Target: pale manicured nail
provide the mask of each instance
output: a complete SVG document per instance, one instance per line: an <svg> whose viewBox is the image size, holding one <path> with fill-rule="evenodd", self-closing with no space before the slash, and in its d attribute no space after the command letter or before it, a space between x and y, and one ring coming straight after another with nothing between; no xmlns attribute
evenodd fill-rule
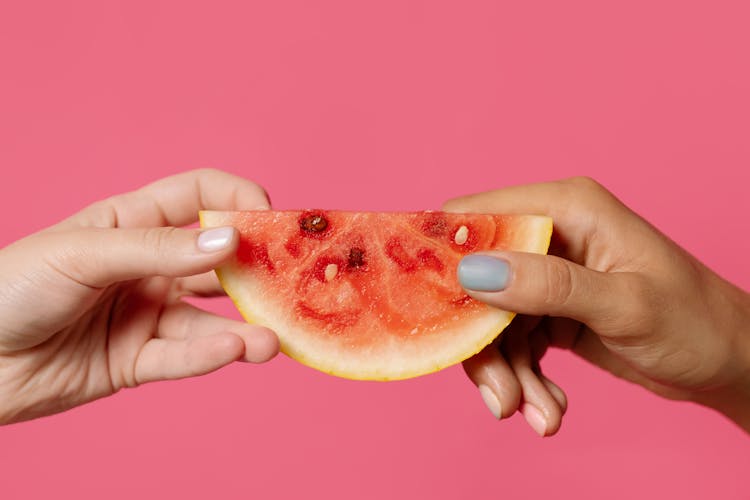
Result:
<svg viewBox="0 0 750 500"><path fill-rule="evenodd" d="M203 252L214 252L226 248L231 242L234 235L234 227L221 227L203 231L199 236L197 242L198 248Z"/></svg>
<svg viewBox="0 0 750 500"><path fill-rule="evenodd" d="M534 431L542 437L546 435L547 423L545 418L539 409L529 404L524 404L522 412L527 422Z"/></svg>
<svg viewBox="0 0 750 500"><path fill-rule="evenodd" d="M489 410L497 420L502 418L502 409L501 404L498 398L490 388L483 384L478 385L478 389L485 404Z"/></svg>
<svg viewBox="0 0 750 500"><path fill-rule="evenodd" d="M468 290L494 292L503 290L507 285L510 275L510 269L509 265L506 261L493 257L485 255L468 255L461 260L458 266L458 278L461 285Z"/></svg>

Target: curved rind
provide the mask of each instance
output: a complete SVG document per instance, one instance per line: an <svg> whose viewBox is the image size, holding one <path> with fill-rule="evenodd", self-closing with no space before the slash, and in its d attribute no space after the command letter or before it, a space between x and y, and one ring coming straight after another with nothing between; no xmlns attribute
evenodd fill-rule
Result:
<svg viewBox="0 0 750 500"><path fill-rule="evenodd" d="M266 306L262 298L265 291L256 283L251 283L225 268L219 268L216 272L222 285L246 321L272 328L279 336L282 352L303 364L332 375L357 380L390 381L411 378L431 373L461 362L477 353L490 343L508 326L515 314L490 307L453 327L446 326L437 335L425 336L406 343L400 342L396 345L381 344L373 348L358 350L337 349L336 342L313 335L295 334L293 322L284 316L282 312ZM541 216L523 216L528 218L516 238L524 242L524 246L512 250L539 253L547 253L552 231L552 222L550 218ZM205 211L200 213L201 227L212 227L223 222L220 213Z"/></svg>

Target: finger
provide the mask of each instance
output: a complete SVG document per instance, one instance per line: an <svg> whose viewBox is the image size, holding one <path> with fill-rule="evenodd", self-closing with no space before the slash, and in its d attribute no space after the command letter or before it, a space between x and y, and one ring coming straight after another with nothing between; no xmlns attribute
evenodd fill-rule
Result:
<svg viewBox="0 0 750 500"><path fill-rule="evenodd" d="M549 392L556 400L560 408L563 415L566 413L568 404L567 397L563 390L556 384L543 374L541 374L540 379L545 386Z"/></svg>
<svg viewBox="0 0 750 500"><path fill-rule="evenodd" d="M532 369L539 377L542 382L560 406L563 414L567 411L567 398L563 390L541 372L540 361L546 353L551 343L550 338L550 333L555 327L552 323L562 320L567 322L574 323L573 321L566 318L556 318L544 317L533 330L529 333L528 338Z"/></svg>
<svg viewBox="0 0 750 500"><path fill-rule="evenodd" d="M277 336L267 328L233 320L207 312L186 303L179 302L168 307L161 315L157 332L159 338L174 340L186 340L228 332L238 336L242 341L244 346L242 359L249 362L260 363L268 361L279 352L279 342Z"/></svg>
<svg viewBox="0 0 750 500"><path fill-rule="evenodd" d="M594 271L561 258L554 256L517 252L488 252L481 255L470 255L463 258L458 267L458 277L461 284L473 298L502 309L524 314L541 316L545 315L566 317L585 323L598 332L605 334L615 334L627 329L629 322L647 308L644 302L649 299L634 290L633 274L627 273L605 273Z"/></svg>
<svg viewBox="0 0 750 500"><path fill-rule="evenodd" d="M507 329L491 344L486 347L479 353L464 361L463 366L468 377L476 385L485 404L496 419L510 417L519 407L521 399L521 387L508 363L499 350L502 339L516 332L524 335L535 328L541 318L520 315L515 317Z"/></svg>
<svg viewBox="0 0 750 500"><path fill-rule="evenodd" d="M199 169L168 177L155 182L135 191L115 196L93 204L58 225L54 229L68 229L72 227L119 227L124 228L162 226L183 226L195 222L199 211L204 209L221 210L240 210L269 209L270 202L266 192L257 184L237 176L216 169Z"/></svg>
<svg viewBox="0 0 750 500"><path fill-rule="evenodd" d="M566 254L576 261L583 262L591 236L602 230L613 231L612 226L618 224L620 219L616 214L630 211L603 187L591 179L578 177L561 181L509 187L493 191L460 197L450 200L444 204L443 210L451 212L481 212L486 213L547 215L553 219L555 226L555 239L558 244L566 249ZM599 220L607 220L606 227L599 228Z"/></svg>
<svg viewBox="0 0 750 500"><path fill-rule="evenodd" d="M554 345L559 346L566 343L570 345L568 338L575 338L576 333L580 328L581 324L567 318L551 317L544 317L537 327L529 334L529 343L532 367L539 376L541 381L559 404L563 414L567 411L567 397L561 388L542 373L539 362L545 354L550 345Z"/></svg>
<svg viewBox="0 0 750 500"><path fill-rule="evenodd" d="M213 297L225 296L226 293L218 279L217 275L214 271L210 271L197 275L178 278L174 280L173 291L173 297L178 298L183 296L206 297L206 298Z"/></svg>
<svg viewBox="0 0 750 500"><path fill-rule="evenodd" d="M528 341L532 366L535 370L539 371L539 363L545 354L549 346L549 340L547 336L545 324L548 317L544 317L534 328L529 331L528 336Z"/></svg>
<svg viewBox="0 0 750 500"><path fill-rule="evenodd" d="M497 343L493 342L477 354L463 362L464 370L472 382L476 385L485 404L494 417L498 419L510 417L519 407L521 399L521 386L510 366L500 353Z"/></svg>
<svg viewBox="0 0 750 500"><path fill-rule="evenodd" d="M161 380L178 379L206 374L216 370L240 358L244 348L242 341L237 335L226 332L180 340L154 338L145 343L137 357L134 371L136 385Z"/></svg>
<svg viewBox="0 0 750 500"><path fill-rule="evenodd" d="M543 436L552 435L559 430L563 413L562 407L542 380L541 375L535 368L532 359L528 335L513 334L507 337L503 342L507 358L513 371L521 386L523 400L520 409L527 422L538 435Z"/></svg>
<svg viewBox="0 0 750 500"><path fill-rule="evenodd" d="M228 226L206 230L181 229L166 227L132 229L88 229L62 233L49 233L39 236L44 239L36 247L41 255L31 256L26 258L40 258L63 276L89 287L101 288L117 282L157 275L173 277L192 275L207 272L235 254L239 239L236 229Z"/></svg>
<svg viewBox="0 0 750 500"><path fill-rule="evenodd" d="M571 319L558 317L547 317L539 327L545 331L550 346L570 351L588 362L605 370L617 377L657 391L661 394L665 393L666 387L656 383L636 370L621 357L617 355L607 346L602 338L585 325ZM560 401L553 388L549 388L553 394Z"/></svg>

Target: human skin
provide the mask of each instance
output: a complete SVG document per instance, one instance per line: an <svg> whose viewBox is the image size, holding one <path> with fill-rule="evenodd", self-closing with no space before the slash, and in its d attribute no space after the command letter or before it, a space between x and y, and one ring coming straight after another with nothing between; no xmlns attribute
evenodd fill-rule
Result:
<svg viewBox="0 0 750 500"><path fill-rule="evenodd" d="M551 216L556 227L549 256L512 252L486 252L492 259L465 258L459 266L459 279L471 296L490 305L520 313L505 333L481 352L463 363L467 375L479 388L483 399L496 418L508 418L518 410L536 432L544 437L558 432L567 404L565 393L542 373L539 363L548 347L565 348L609 372L668 399L690 401L713 408L750 433L750 295L726 281L625 206L598 183L585 177L556 182L513 187L459 198L446 202L444 210L458 212L530 213Z"/></svg>
<svg viewBox="0 0 750 500"><path fill-rule="evenodd" d="M264 363L279 351L278 337L270 330L215 315L186 304L182 297L223 295L222 289L211 270L234 255L239 241L236 230L228 227L205 231L181 228L196 221L199 209L233 210L264 209L270 206L265 192L252 182L215 170L199 170L169 177L138 190L97 202L58 224L20 240L0 250L0 384L0 425L56 413L143 383L201 375L238 360Z"/></svg>
<svg viewBox="0 0 750 500"><path fill-rule="evenodd" d="M205 231L178 228L194 222L199 209L233 210L270 208L264 191L251 182L214 170L199 170L164 179L137 191L98 202L65 221L0 249L0 402L0 425L56 413L146 382L202 375L238 360L263 363L278 353L278 339L270 330L210 314L183 302L182 297L223 295L221 288L211 270L234 255L239 240L235 229L227 227ZM548 214L556 226L550 257L510 252L487 252L504 269L494 291L467 290L475 299L522 314L496 342L463 364L495 417L508 417L518 410L541 436L557 433L568 402L562 390L543 375L538 363L549 346L565 348L620 377L670 399L691 401L717 409L750 433L750 296L715 274L588 178L516 187L451 200L444 208L450 211Z"/></svg>

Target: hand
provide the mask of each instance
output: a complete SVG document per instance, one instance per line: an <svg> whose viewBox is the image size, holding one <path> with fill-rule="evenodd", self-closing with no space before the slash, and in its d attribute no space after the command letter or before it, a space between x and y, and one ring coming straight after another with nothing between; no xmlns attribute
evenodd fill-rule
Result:
<svg viewBox="0 0 750 500"><path fill-rule="evenodd" d="M234 228L220 228L207 231L175 228L195 222L200 208L224 210L269 208L269 202L264 191L253 183L215 170L198 170L164 179L139 190L98 202L63 222L14 243L0 251L0 423L5 424L56 413L141 383L206 374L234 361L264 362L278 353L278 340L272 331L210 314L180 300L185 296L217 296L223 292L211 270L235 254L239 236Z"/></svg>
<svg viewBox="0 0 750 500"><path fill-rule="evenodd" d="M750 433L750 296L718 276L591 180L578 178L559 182L515 187L450 200L443 209L450 211L545 214L552 217L556 228L549 256L510 252L487 252L487 256L467 256L459 266L459 279L472 297L491 305L521 314L495 342L464 363L465 370L497 418L508 417L519 410L536 432L543 436L557 433L568 402L562 390L542 374L538 363L549 346L567 349L618 377L634 382L665 398L696 402L719 410Z"/></svg>

